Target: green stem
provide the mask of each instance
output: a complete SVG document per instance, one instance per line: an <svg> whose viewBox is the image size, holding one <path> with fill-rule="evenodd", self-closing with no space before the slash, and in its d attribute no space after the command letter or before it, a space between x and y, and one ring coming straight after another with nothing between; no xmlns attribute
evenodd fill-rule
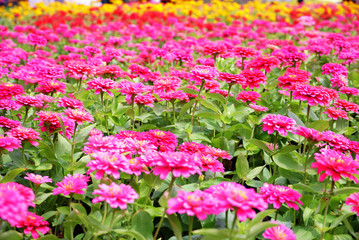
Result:
<svg viewBox="0 0 359 240"><path fill-rule="evenodd" d="M115 214L116 216L116 211L117 210L113 209L111 220L110 225L110 229L112 229L114 224Z"/></svg>
<svg viewBox="0 0 359 240"><path fill-rule="evenodd" d="M72 167L74 163L74 159L75 143L75 139L77 127L78 126L77 122L75 122L74 131L73 137L72 137L71 152L71 165Z"/></svg>
<svg viewBox="0 0 359 240"><path fill-rule="evenodd" d="M255 130L255 126L256 126L253 122L253 126L251 134L251 138L249 139L253 139Z"/></svg>
<svg viewBox="0 0 359 240"><path fill-rule="evenodd" d="M273 153L276 149L276 146L278 138L279 132L276 132L276 133L273 146Z"/></svg>
<svg viewBox="0 0 359 240"><path fill-rule="evenodd" d="M192 235L192 231L193 225L194 216L190 216L189 218L189 222L188 235L188 240L191 240Z"/></svg>
<svg viewBox="0 0 359 240"><path fill-rule="evenodd" d="M328 211L330 201L333 194L335 184L334 180L332 180L331 189L329 193L329 195L326 203L324 215L323 222L323 224L321 232L321 236L320 240L324 240L325 229L326 219Z"/></svg>
<svg viewBox="0 0 359 240"><path fill-rule="evenodd" d="M279 209L277 209L275 215L275 222L277 220L278 214Z"/></svg>
<svg viewBox="0 0 359 240"><path fill-rule="evenodd" d="M74 236L73 238L74 232L73 221L71 218L70 223L70 239L73 240L74 240ZM70 209L70 215L72 212L72 195L70 195L69 207Z"/></svg>
<svg viewBox="0 0 359 240"><path fill-rule="evenodd" d="M309 144L309 146L306 156L304 166L304 172L303 183L306 184L307 176L308 175L307 170L307 163L309 158L310 152L313 146L313 144ZM303 154L305 153L304 151Z"/></svg>
<svg viewBox="0 0 359 240"><path fill-rule="evenodd" d="M233 234L235 226L237 219L237 208L234 213L234 218L232 224L230 235L230 239L232 240L233 238Z"/></svg>
<svg viewBox="0 0 359 240"><path fill-rule="evenodd" d="M227 95L226 100L226 104L224 105L227 105L229 96L230 94L231 89L233 84L229 84L228 92Z"/></svg>
<svg viewBox="0 0 359 240"><path fill-rule="evenodd" d="M205 83L205 81L202 81L201 87L200 87L199 91L195 104L193 108L191 121L191 125L193 125L194 116L196 109L197 105L199 102L200 95Z"/></svg>
<svg viewBox="0 0 359 240"><path fill-rule="evenodd" d="M310 109L311 107L308 103L307 109L307 113L306 126L308 126L309 121Z"/></svg>
<svg viewBox="0 0 359 240"><path fill-rule="evenodd" d="M24 125L27 119L29 108L28 106L25 106L25 113L23 121L23 125Z"/></svg>
<svg viewBox="0 0 359 240"><path fill-rule="evenodd" d="M165 218L167 208L165 206L162 217L161 218L155 233L153 240L156 240L160 230L162 224L164 220L164 216ZM172 188L174 184L176 178L172 176L171 183L170 181L169 187L167 191L169 195L170 195Z"/></svg>
<svg viewBox="0 0 359 240"><path fill-rule="evenodd" d="M135 96L133 94L132 97L131 106L133 115L132 122L132 128L133 132L135 128L135 117L134 104L135 104L134 100Z"/></svg>
<svg viewBox="0 0 359 240"><path fill-rule="evenodd" d="M176 114L175 107L175 103L173 102L171 102L173 107L173 124L175 125L176 121L175 112Z"/></svg>
<svg viewBox="0 0 359 240"><path fill-rule="evenodd" d="M318 119L321 120L322 113L323 111L323 107L320 106L320 110Z"/></svg>
<svg viewBox="0 0 359 240"><path fill-rule="evenodd" d="M104 224L106 219L108 210L108 206L106 205L108 205L105 201L104 203L104 213L101 224Z"/></svg>

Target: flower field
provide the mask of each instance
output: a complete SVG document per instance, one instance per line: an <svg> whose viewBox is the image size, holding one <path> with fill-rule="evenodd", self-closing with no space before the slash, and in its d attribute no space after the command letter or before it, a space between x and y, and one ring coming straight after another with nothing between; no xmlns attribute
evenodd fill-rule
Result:
<svg viewBox="0 0 359 240"><path fill-rule="evenodd" d="M10 8L0 8L0 205L0 240L34 239L50 240L63 239L136 239L189 240L193 239L274 240L312 239L341 240L359 239L359 114L359 6L352 4L320 4L290 5L283 3L262 3L255 1L243 5L233 2L214 1L210 4L180 1L176 3L159 4L117 3L100 7L88 7L71 4L38 5L32 9L26 2Z"/></svg>

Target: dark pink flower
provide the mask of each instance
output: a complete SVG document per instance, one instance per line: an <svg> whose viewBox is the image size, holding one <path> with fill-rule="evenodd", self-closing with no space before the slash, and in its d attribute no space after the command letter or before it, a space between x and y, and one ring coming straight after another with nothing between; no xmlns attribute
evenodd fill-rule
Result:
<svg viewBox="0 0 359 240"><path fill-rule="evenodd" d="M1 100L0 101L0 109L11 110L15 111L19 110L22 106L23 105L18 102L14 100L9 100L3 99Z"/></svg>
<svg viewBox="0 0 359 240"><path fill-rule="evenodd" d="M243 92L239 92L238 97L237 96L236 100L242 100L242 102L246 102L248 101L252 103L255 103L259 98L260 100L261 95L258 93L254 91L241 91Z"/></svg>
<svg viewBox="0 0 359 240"><path fill-rule="evenodd" d="M22 124L18 121L9 119L5 117L1 116L0 117L0 127L5 128L12 129L10 128L15 128L21 125Z"/></svg>
<svg viewBox="0 0 359 240"><path fill-rule="evenodd" d="M311 168L317 168L317 173L320 174L319 181L324 181L327 176L331 176L334 181L340 181L341 177L348 178L353 181L357 183L359 179L355 175L359 174L358 168L359 168L359 160L353 160L352 156L350 155L347 156L342 153L338 151L329 149L328 147L324 149L320 149L320 153L316 153L314 154L316 162L312 163Z"/></svg>
<svg viewBox="0 0 359 240"><path fill-rule="evenodd" d="M345 204L349 206L353 206L351 207L351 211L355 212L359 217L359 192L355 193L354 193L350 195L349 196L346 200Z"/></svg>
<svg viewBox="0 0 359 240"><path fill-rule="evenodd" d="M322 135L322 133L316 130L311 128L307 128L302 126L298 126L293 133L304 137L308 140L315 141L313 142L318 142L323 140Z"/></svg>
<svg viewBox="0 0 359 240"><path fill-rule="evenodd" d="M1 152L5 149L9 151L9 152L19 148L21 148L21 141L16 138L10 136L6 136L0 135L0 152Z"/></svg>
<svg viewBox="0 0 359 240"><path fill-rule="evenodd" d="M45 234L51 229L47 226L50 224L46 221L45 221L43 217L39 216L34 213L28 212L26 212L23 217L16 225L17 228L24 228L24 233L26 234L30 234L31 232L32 238L36 239L40 237L39 236L38 232Z"/></svg>
<svg viewBox="0 0 359 240"><path fill-rule="evenodd" d="M65 113L67 117L75 122L80 125L84 124L82 123L85 122L93 122L94 120L91 114L88 112L82 109L70 109L70 108L65 110Z"/></svg>
<svg viewBox="0 0 359 240"><path fill-rule="evenodd" d="M35 92L40 92L45 94L49 94L59 92L63 94L65 94L66 90L66 84L57 80L44 80L40 82L39 82L37 87L35 88Z"/></svg>
<svg viewBox="0 0 359 240"><path fill-rule="evenodd" d="M336 99L336 102L335 100L334 106L338 108L343 109L348 112L353 111L351 112L359 113L359 105L356 104L351 102L340 99Z"/></svg>
<svg viewBox="0 0 359 240"><path fill-rule="evenodd" d="M51 183L52 181L52 179L47 176L38 175L33 173L26 173L26 177L23 178L26 179L32 182L37 185L40 185L44 183Z"/></svg>
<svg viewBox="0 0 359 240"><path fill-rule="evenodd" d="M76 174L72 175L68 174L61 182L56 183L57 189L56 187L53 191L53 195L55 195L63 193L65 196L74 193L79 194L83 194L86 192L82 189L87 189L87 182L89 181L89 177L80 174Z"/></svg>
<svg viewBox="0 0 359 240"><path fill-rule="evenodd" d="M327 88L321 86L301 85L296 85L293 91L293 99L297 99L303 101L308 101L308 104L311 106L319 105L323 106L327 106L329 105L331 100L333 100L333 95L331 95Z"/></svg>
<svg viewBox="0 0 359 240"><path fill-rule="evenodd" d="M328 117L334 119L332 120L337 120L339 118L347 119L348 121L348 117L346 112L342 110L334 108L335 107L330 107L326 109L323 113L329 114L328 115Z"/></svg>
<svg viewBox="0 0 359 240"><path fill-rule="evenodd" d="M156 130L150 130L144 134L143 137L144 140L148 140L152 142L157 148L158 146L159 151L167 152L168 151L174 151L178 143L177 138L177 136L172 133L168 131Z"/></svg>
<svg viewBox="0 0 359 240"><path fill-rule="evenodd" d="M355 88L345 87L341 87L339 90L340 93L346 94L350 96L355 96L359 95L359 89Z"/></svg>
<svg viewBox="0 0 359 240"><path fill-rule="evenodd" d="M239 74L242 75L244 78L244 82L240 83L242 84L242 88L245 89L248 85L249 89L259 88L259 84L265 84L267 79L264 73L259 70L255 70L244 70Z"/></svg>
<svg viewBox="0 0 359 240"><path fill-rule="evenodd" d="M25 93L24 90L24 89L21 85L17 84L14 84L9 82L5 82L0 84L0 99L11 99L12 96L15 96L20 95Z"/></svg>
<svg viewBox="0 0 359 240"><path fill-rule="evenodd" d="M282 224L281 225L269 228L268 228L264 231L263 236L265 239L274 240L296 240L296 236L291 229Z"/></svg>
<svg viewBox="0 0 359 240"><path fill-rule="evenodd" d="M134 189L130 186L124 184L116 185L118 184L112 182L110 185L102 184L97 185L101 189L98 189L94 190L93 194L96 195L100 195L92 200L93 203L103 202L104 201L109 204L111 208L115 208L126 209L128 203L134 203L135 199L137 199L139 196Z"/></svg>
<svg viewBox="0 0 359 240"><path fill-rule="evenodd" d="M303 203L299 200L302 196L300 193L288 187L283 186L264 183L264 184L260 189L260 193L263 197L266 202L273 205L274 208L279 209L283 203L287 204L289 208L293 208L296 210L300 209L299 208L297 204L299 204L303 205Z"/></svg>
<svg viewBox="0 0 359 240"><path fill-rule="evenodd" d="M76 109L83 109L84 107L84 105L80 100L72 98L63 97L58 99L58 107L62 107Z"/></svg>
<svg viewBox="0 0 359 240"><path fill-rule="evenodd" d="M110 95L108 96L114 97L113 93L109 90L114 89L117 87L117 83L116 82L112 80L107 78L103 78L99 77L100 78L94 78L94 79L87 82L88 88L85 90L95 89L95 95L97 95L101 93L102 92L106 92Z"/></svg>
<svg viewBox="0 0 359 240"><path fill-rule="evenodd" d="M43 104L43 101L37 96L25 96L19 95L14 98L18 101L18 102L24 106L30 107L41 108L42 108Z"/></svg>
<svg viewBox="0 0 359 240"><path fill-rule="evenodd" d="M287 135L287 131L292 132L296 123L294 120L288 117L278 114L270 114L261 120L263 123L262 127L264 131L268 131L269 134L273 134L274 131L278 131L281 135L285 136Z"/></svg>
<svg viewBox="0 0 359 240"><path fill-rule="evenodd" d="M30 44L30 45L37 46L46 46L47 42L46 38L42 36L31 33L27 36L27 39Z"/></svg>
<svg viewBox="0 0 359 240"><path fill-rule="evenodd" d="M264 107L260 105L253 104L249 104L248 106L257 112L264 112L268 111L268 108L266 107Z"/></svg>
<svg viewBox="0 0 359 240"><path fill-rule="evenodd" d="M34 146L38 146L40 144L35 140L41 140L40 135L38 132L31 128L26 128L21 126L17 126L19 127L13 128L8 132L7 131L8 136L14 137L15 138L21 141L27 141Z"/></svg>

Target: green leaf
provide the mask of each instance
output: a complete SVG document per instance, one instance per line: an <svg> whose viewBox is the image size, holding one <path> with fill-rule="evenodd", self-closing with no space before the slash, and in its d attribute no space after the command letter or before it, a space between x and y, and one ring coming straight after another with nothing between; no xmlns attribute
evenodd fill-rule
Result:
<svg viewBox="0 0 359 240"><path fill-rule="evenodd" d="M96 125L96 123L94 124L92 124L82 129L77 133L76 132L75 141L77 143L82 142L88 137L90 132Z"/></svg>
<svg viewBox="0 0 359 240"><path fill-rule="evenodd" d="M206 181L200 182L200 188L203 189L209 188L210 186L219 184L225 181L230 181L230 179L220 177L216 177Z"/></svg>
<svg viewBox="0 0 359 240"><path fill-rule="evenodd" d="M6 173L6 175L1 179L0 183L3 183L12 182L17 175L22 172L26 170L25 168L16 168L18 169L14 169Z"/></svg>
<svg viewBox="0 0 359 240"><path fill-rule="evenodd" d="M307 185L300 183L296 183L298 184L293 184L293 189L300 190L307 192L314 193L319 193L321 192L314 189L308 185Z"/></svg>
<svg viewBox="0 0 359 240"><path fill-rule="evenodd" d="M172 227L172 230L174 234L177 239L178 240L182 240L182 227L181 223L175 214L171 214L173 215L167 215L167 219L168 219Z"/></svg>
<svg viewBox="0 0 359 240"><path fill-rule="evenodd" d="M44 171L51 170L53 165L50 163L41 163L38 167L32 168L30 168L38 171Z"/></svg>
<svg viewBox="0 0 359 240"><path fill-rule="evenodd" d="M218 240L220 235L220 238L226 238L230 237L230 229L220 229L212 228L204 229L205 228L193 231L193 234L196 234L206 236L213 237L215 238L204 238L207 239L216 239Z"/></svg>
<svg viewBox="0 0 359 240"><path fill-rule="evenodd" d="M22 233L21 235L19 232L12 230L6 232L0 233L0 239L7 240L19 240L23 239Z"/></svg>
<svg viewBox="0 0 359 240"><path fill-rule="evenodd" d="M236 166L236 172L238 176L240 179L244 179L247 175L249 171L249 165L248 161L244 155L242 154L241 154L237 157Z"/></svg>
<svg viewBox="0 0 359 240"><path fill-rule="evenodd" d="M221 112L219 108L214 104L207 100L202 98L199 99L199 100L201 104L207 108L208 108L218 113L219 114L221 114Z"/></svg>
<svg viewBox="0 0 359 240"><path fill-rule="evenodd" d="M290 170L292 171L303 172L304 168L302 165L295 161L293 157L288 153L286 154L278 154L274 156L273 157L274 162L280 167L284 169Z"/></svg>
<svg viewBox="0 0 359 240"><path fill-rule="evenodd" d="M185 87L181 87L183 88L179 88L178 90L181 90L186 93L194 95L198 95L199 91L197 91L193 89Z"/></svg>
<svg viewBox="0 0 359 240"><path fill-rule="evenodd" d="M38 146L40 154L44 157L48 159L56 159L56 157L53 148L48 145L42 141L40 141Z"/></svg>
<svg viewBox="0 0 359 240"><path fill-rule="evenodd" d="M54 235L47 235L45 236L44 236L40 238L37 239L39 240L59 240L59 238L58 238Z"/></svg>
<svg viewBox="0 0 359 240"><path fill-rule="evenodd" d="M335 219L331 224L329 229L327 230L332 229L338 226L339 224L350 216L354 215L354 213L352 212L350 212L335 218Z"/></svg>
<svg viewBox="0 0 359 240"><path fill-rule="evenodd" d="M216 120L220 120L220 115L216 113L210 112L199 112L195 114L195 116L203 118L208 118Z"/></svg>
<svg viewBox="0 0 359 240"><path fill-rule="evenodd" d="M286 146L285 146L279 150L274 153L274 155L279 154L283 154L291 152L300 148L300 146L294 145L288 145Z"/></svg>
<svg viewBox="0 0 359 240"><path fill-rule="evenodd" d="M345 188L335 189L334 191L334 195L343 195L341 194L345 195L343 194L347 195L357 192L359 192L359 188L357 187L343 187Z"/></svg>
<svg viewBox="0 0 359 240"><path fill-rule="evenodd" d="M261 222L262 222L263 219L268 216L275 213L278 210L274 209L270 209L268 210L267 210L257 213L256 217L254 218L250 221L250 226L254 226Z"/></svg>
<svg viewBox="0 0 359 240"><path fill-rule="evenodd" d="M226 103L226 98L220 94L216 93L206 93L203 95L207 98L214 99L222 103Z"/></svg>
<svg viewBox="0 0 359 240"><path fill-rule="evenodd" d="M180 118L194 105L196 101L196 99L193 99L191 100L187 103L183 105L179 114L179 118Z"/></svg>
<svg viewBox="0 0 359 240"><path fill-rule="evenodd" d="M246 139L246 141L255 145L261 149L267 152L271 152L271 150L266 146L265 142L262 141L257 139Z"/></svg>
<svg viewBox="0 0 359 240"><path fill-rule="evenodd" d="M146 240L146 239L143 235L138 232L133 230L121 229L113 229L112 231L119 234L124 235L131 236L138 240Z"/></svg>
<svg viewBox="0 0 359 240"><path fill-rule="evenodd" d="M309 128L312 128L316 130L321 132L325 130L329 127L329 121L325 120L318 120L313 122L308 125Z"/></svg>
<svg viewBox="0 0 359 240"><path fill-rule="evenodd" d="M273 227L279 225L277 224L276 224L268 222L261 222L251 227L250 231L249 229L249 234L247 235L248 239L255 237L259 234L263 232L268 228Z"/></svg>
<svg viewBox="0 0 359 240"><path fill-rule="evenodd" d="M290 111L288 112L288 116L294 120L295 120L295 121L297 124L298 125L305 127L305 125L298 116L294 113Z"/></svg>
<svg viewBox="0 0 359 240"><path fill-rule="evenodd" d="M253 169L247 174L246 178L249 180L251 180L258 176L262 171L263 170L265 166L260 166L258 167L257 167Z"/></svg>
<svg viewBox="0 0 359 240"><path fill-rule="evenodd" d="M138 211L133 217L131 222L132 224L132 229L140 233L147 239L153 239L152 233L154 229L153 222L153 220L150 214L144 211Z"/></svg>
<svg viewBox="0 0 359 240"><path fill-rule="evenodd" d="M55 151L57 156L59 157L72 154L71 153L71 146L70 142L66 138L61 135L58 135L58 141L55 146Z"/></svg>
<svg viewBox="0 0 359 240"><path fill-rule="evenodd" d="M38 205L45 201L48 197L53 196L53 195L52 191L51 193L41 193L37 194L35 201L35 204Z"/></svg>
<svg viewBox="0 0 359 240"><path fill-rule="evenodd" d="M333 240L353 240L353 238L348 234L341 234L337 235L333 235Z"/></svg>

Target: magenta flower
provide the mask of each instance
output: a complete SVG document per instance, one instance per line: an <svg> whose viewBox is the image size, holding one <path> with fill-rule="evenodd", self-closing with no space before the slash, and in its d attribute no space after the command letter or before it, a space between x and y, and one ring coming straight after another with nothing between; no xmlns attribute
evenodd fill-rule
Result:
<svg viewBox="0 0 359 240"><path fill-rule="evenodd" d="M319 105L324 106L328 106L333 98L334 96L329 92L327 88L320 86L303 85L305 84L301 85L296 85L293 91L293 99L297 99L303 101L308 101L308 104L311 106Z"/></svg>
<svg viewBox="0 0 359 240"><path fill-rule="evenodd" d="M176 213L182 214L186 214L189 216L196 216L199 220L203 220L207 218L207 215L214 214L219 214L220 212L218 208L217 209L218 201L210 193L204 192L200 190L195 190L194 192L178 191L176 197L169 199L167 203L168 205L167 214L172 214Z"/></svg>
<svg viewBox="0 0 359 240"><path fill-rule="evenodd" d="M70 109L70 108L65 110L65 114L66 114L68 118L72 120L78 124L81 125L84 123L82 122L93 122L94 120L91 114L88 112L82 109Z"/></svg>
<svg viewBox="0 0 359 240"><path fill-rule="evenodd" d="M342 109L348 112L353 111L351 112L359 113L359 105L356 104L351 102L340 99L336 99L335 103L334 104L335 107Z"/></svg>
<svg viewBox="0 0 359 240"><path fill-rule="evenodd" d="M249 218L251 219L255 217L256 213L255 209L262 211L268 208L268 205L261 195L255 192L254 189L248 189L241 185L237 183L233 182L223 182L219 184L209 187L205 192L211 193L213 197L217 198L220 203L218 204L217 209L221 211L226 211L228 208L233 210L234 209L236 210L239 221L244 221Z"/></svg>
<svg viewBox="0 0 359 240"><path fill-rule="evenodd" d="M91 168L87 171L87 174L96 171L95 178L98 179L102 179L104 174L111 175L116 179L120 179L120 171L125 172L129 174L133 174L129 167L129 160L123 155L117 153L105 152L99 152L92 155L96 158L87 163L87 167Z"/></svg>
<svg viewBox="0 0 359 240"><path fill-rule="evenodd" d="M288 187L283 186L264 183L264 184L260 189L260 193L263 197L266 202L273 205L274 208L279 209L282 204L285 203L289 206L287 207L293 208L296 210L300 209L299 208L297 204L302 204L300 205L304 204L299 200L302 196L300 193Z"/></svg>
<svg viewBox="0 0 359 240"><path fill-rule="evenodd" d="M244 78L244 82L240 83L242 84L242 88L245 89L248 85L249 89L259 88L259 84L265 84L267 79L264 73L259 70L256 70L256 69L252 71L250 70L244 70L239 74L242 75Z"/></svg>
<svg viewBox="0 0 359 240"><path fill-rule="evenodd" d="M242 102L248 102L248 101L252 103L256 103L257 100L260 99L261 95L258 93L254 91L243 91L239 93L237 98L235 99L238 100L242 100Z"/></svg>
<svg viewBox="0 0 359 240"><path fill-rule="evenodd" d="M287 131L292 132L296 123L294 120L288 117L281 115L277 114L269 114L264 118L262 119L263 125L262 124L263 131L268 131L269 134L273 134L274 131L278 131L281 135L285 136L287 135Z"/></svg>
<svg viewBox="0 0 359 240"><path fill-rule="evenodd" d="M311 128L307 128L302 126L298 126L293 133L297 135L303 136L304 137L308 140L314 141L315 142L319 142L323 140L322 135L322 133L316 130Z"/></svg>
<svg viewBox="0 0 359 240"><path fill-rule="evenodd" d="M282 224L281 225L266 229L264 233L263 232L263 236L265 239L274 240L296 240L296 236L291 229Z"/></svg>
<svg viewBox="0 0 359 240"><path fill-rule="evenodd" d="M201 165L202 163L201 167L202 171L220 172L224 173L224 168L223 164L219 161L218 162L217 158L210 155L208 155L202 154L200 157Z"/></svg>
<svg viewBox="0 0 359 240"><path fill-rule="evenodd" d="M86 192L82 189L87 189L87 182L89 181L89 177L80 174L76 174L72 175L68 174L61 182L56 183L57 187L53 191L53 195L57 195L63 193L65 196L74 193L79 194L83 194Z"/></svg>
<svg viewBox="0 0 359 240"><path fill-rule="evenodd" d="M346 200L345 204L349 206L352 206L351 209L354 213L355 211L358 216L359 216L359 192L355 193L354 193L350 195L349 196Z"/></svg>
<svg viewBox="0 0 359 240"><path fill-rule="evenodd" d="M22 141L27 141L34 146L38 146L40 144L35 140L41 140L40 135L38 132L31 128L27 128L20 126L19 127L13 128L8 132L7 131L8 136L10 136Z"/></svg>
<svg viewBox="0 0 359 240"><path fill-rule="evenodd" d="M169 151L174 151L178 143L176 135L168 131L156 130L150 130L144 134L143 138L152 142L155 146L159 148L159 150L164 152Z"/></svg>
<svg viewBox="0 0 359 240"><path fill-rule="evenodd" d="M96 203L104 201L108 203L109 204L111 208L115 208L126 209L128 203L134 203L135 199L138 199L139 196L135 190L130 186L123 184L118 185L115 183L111 183L111 185L101 184L99 184L99 189L94 190L93 194L95 195L99 195L99 196L93 199L91 202Z"/></svg>
<svg viewBox="0 0 359 240"><path fill-rule="evenodd" d="M21 85L17 84L14 84L9 82L5 82L0 84L0 98L3 99L11 99L12 96L15 96L20 95L25 93L24 90L24 89Z"/></svg>
<svg viewBox="0 0 359 240"><path fill-rule="evenodd" d="M144 157L148 164L148 165L153 167L152 171L154 175L160 175L160 179L166 179L167 176L171 171L174 177L178 177L182 176L186 178L190 177L190 175L199 174L201 175L201 171L200 169L201 163L198 156L185 153L181 152L148 152Z"/></svg>
<svg viewBox="0 0 359 240"><path fill-rule="evenodd" d="M37 96L25 96L19 95L14 98L19 102L19 103L27 107L29 107L42 108L43 104L43 101Z"/></svg>
<svg viewBox="0 0 359 240"><path fill-rule="evenodd" d="M320 149L320 153L314 153L316 162L312 163L311 168L317 168L317 173L320 174L319 181L323 181L327 176L331 176L334 181L340 181L341 177L348 178L353 181L357 183L358 181L357 177L353 175L359 174L358 168L359 168L359 160L353 160L352 156L350 155L347 156L340 152L335 150L332 150L328 148L323 148L325 149Z"/></svg>
<svg viewBox="0 0 359 240"><path fill-rule="evenodd" d="M46 46L47 42L46 38L42 36L31 33L30 33L27 38L27 39L30 44L30 45L37 46Z"/></svg>
<svg viewBox="0 0 359 240"><path fill-rule="evenodd" d="M359 89L355 88L345 87L341 87L339 90L339 92L350 96L355 96L359 95Z"/></svg>
<svg viewBox="0 0 359 240"><path fill-rule="evenodd" d="M65 94L66 90L66 84L57 80L44 80L40 82L39 82L37 87L35 88L35 92L40 92L45 94L49 94L58 92L64 94Z"/></svg>
<svg viewBox="0 0 359 240"><path fill-rule="evenodd" d="M102 92L106 92L110 95L108 96L114 97L113 93L109 90L111 89L115 89L117 87L117 83L111 79L98 77L99 78L94 78L94 79L87 82L88 88L85 90L95 89L95 95L97 95L101 93Z"/></svg>
<svg viewBox="0 0 359 240"><path fill-rule="evenodd" d="M12 129L10 128L15 128L21 125L21 122L14 120L12 120L2 116L0 116L0 127L5 128Z"/></svg>
<svg viewBox="0 0 359 240"><path fill-rule="evenodd" d="M348 120L348 118L347 114L344 110L333 108L335 107L330 107L326 109L323 113L328 114L328 117L334 119L332 120L337 120L338 118L342 118Z"/></svg>
<svg viewBox="0 0 359 240"><path fill-rule="evenodd" d="M44 183L51 183L52 181L52 179L47 176L36 175L33 173L26 173L26 177L23 178L26 179L32 182L37 185L40 185Z"/></svg>
<svg viewBox="0 0 359 240"><path fill-rule="evenodd" d="M194 68L192 69L191 74L191 80L193 80L196 84L200 85L206 81L211 80L218 76L218 72L216 68L208 66L204 66L198 65Z"/></svg>
<svg viewBox="0 0 359 240"><path fill-rule="evenodd" d="M30 234L31 232L32 238L36 239L40 237L39 236L38 232L45 234L51 229L47 226L50 224L46 221L45 221L43 217L39 216L34 213L28 212L26 212L23 217L16 225L17 228L25 228L24 231L25 234Z"/></svg>
<svg viewBox="0 0 359 240"><path fill-rule="evenodd" d="M0 152L4 149L8 150L9 152L14 150L15 149L21 148L21 141L16 138L10 136L6 136L0 135Z"/></svg>
<svg viewBox="0 0 359 240"><path fill-rule="evenodd" d="M247 105L255 111L258 112L264 112L268 111L268 108L266 107L260 106L262 105L252 104Z"/></svg>
<svg viewBox="0 0 359 240"><path fill-rule="evenodd" d="M83 109L84 107L84 105L80 100L72 98L63 97L58 99L58 107L62 107L76 109Z"/></svg>

